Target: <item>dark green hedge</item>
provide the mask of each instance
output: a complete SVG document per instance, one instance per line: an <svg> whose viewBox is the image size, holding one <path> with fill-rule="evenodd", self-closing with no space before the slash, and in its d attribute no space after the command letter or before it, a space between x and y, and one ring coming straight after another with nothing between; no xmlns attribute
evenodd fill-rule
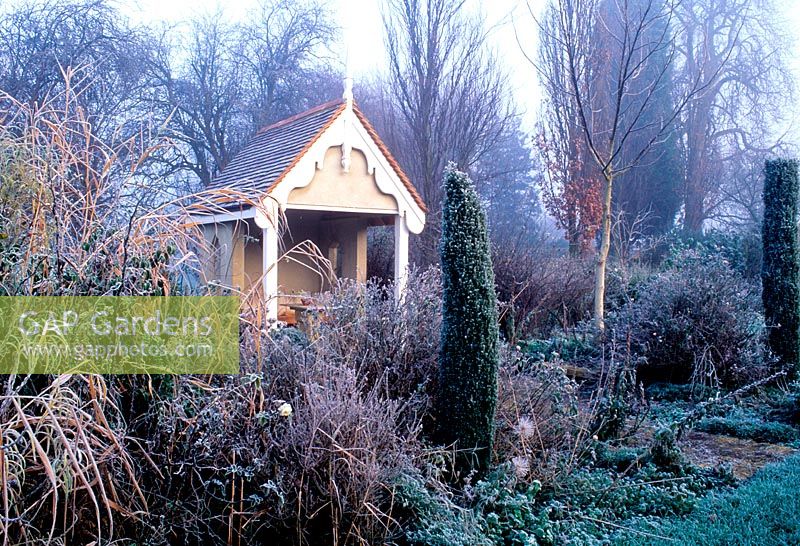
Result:
<svg viewBox="0 0 800 546"><path fill-rule="evenodd" d="M464 452L457 460L462 469L474 468L486 469L489 463L494 433L494 416L497 393L498 333L496 298L486 219L473 184L466 174L459 172L451 163L446 170L444 183L445 195L442 225L441 256L443 291L443 318L439 370L438 423L439 438L444 445L455 444L459 450L476 450L472 453Z"/></svg>
<svg viewBox="0 0 800 546"><path fill-rule="evenodd" d="M800 355L800 252L798 245L798 161L779 159L765 162L764 199L762 285L762 294L766 323L769 329L769 344L774 354L794 372L797 368Z"/></svg>

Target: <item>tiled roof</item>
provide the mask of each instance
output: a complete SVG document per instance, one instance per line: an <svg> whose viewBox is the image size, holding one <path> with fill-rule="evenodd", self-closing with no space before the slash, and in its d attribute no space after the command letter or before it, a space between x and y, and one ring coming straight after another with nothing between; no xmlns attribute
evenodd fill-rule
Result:
<svg viewBox="0 0 800 546"><path fill-rule="evenodd" d="M208 189L230 188L239 191L249 191L268 192L289 172L346 107L342 100L333 100L261 129L245 147L237 153L228 165L212 182ZM411 195L415 202L426 213L427 207L416 189L362 112L354 104L354 112Z"/></svg>
<svg viewBox="0 0 800 546"><path fill-rule="evenodd" d="M231 188L241 191L254 190L267 193L283 175L303 156L305 152L316 139L333 121L345 106L340 100L328 102L296 115L261 129L255 136L241 151L237 153L226 167L212 182L208 189L223 188Z"/></svg>

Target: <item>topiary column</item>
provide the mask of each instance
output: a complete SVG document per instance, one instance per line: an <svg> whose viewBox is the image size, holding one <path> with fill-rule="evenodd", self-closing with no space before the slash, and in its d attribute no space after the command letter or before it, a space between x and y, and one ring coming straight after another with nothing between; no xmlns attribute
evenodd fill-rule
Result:
<svg viewBox="0 0 800 546"><path fill-rule="evenodd" d="M457 459L459 469L486 469L489 463L494 435L494 418L497 395L498 329L495 287L485 215L481 207L474 185L465 173L460 173L452 163L446 168L444 180L445 199L443 206L442 237L440 246L443 289L443 319L439 363L438 422L439 440L446 445L455 444L460 454Z"/></svg>
<svg viewBox="0 0 800 546"><path fill-rule="evenodd" d="M766 323L769 330L769 344L772 351L793 373L797 372L800 355L800 248L798 244L798 164L796 160L774 160L765 162L764 199L762 285L762 294Z"/></svg>

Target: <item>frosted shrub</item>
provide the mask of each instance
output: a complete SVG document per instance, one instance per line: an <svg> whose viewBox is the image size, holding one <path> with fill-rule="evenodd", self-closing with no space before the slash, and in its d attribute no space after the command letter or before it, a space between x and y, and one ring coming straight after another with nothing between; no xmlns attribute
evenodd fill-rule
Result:
<svg viewBox="0 0 800 546"><path fill-rule="evenodd" d="M737 385L762 377L768 372L769 360L764 345L765 329L757 286L742 279L721 257L703 255L687 250L678 256L673 267L654 276L639 287L636 298L624 306L609 319L610 330L619 346L630 346L633 351L645 358L639 368L640 379L730 386Z"/></svg>

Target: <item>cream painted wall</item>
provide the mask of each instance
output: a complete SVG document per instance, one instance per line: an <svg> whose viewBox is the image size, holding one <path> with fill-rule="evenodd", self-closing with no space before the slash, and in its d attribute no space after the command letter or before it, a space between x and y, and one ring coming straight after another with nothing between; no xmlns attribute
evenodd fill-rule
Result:
<svg viewBox="0 0 800 546"><path fill-rule="evenodd" d="M279 292L286 296L297 294L316 293L330 288L326 279L315 272L318 268L312 259L290 250L300 243L308 240L314 243L325 257L329 257L329 251L332 245L336 245L341 264L339 277L365 282L367 267L367 228L376 219L375 215L293 210L288 212L289 229L284 235L280 254L289 253L278 262L278 276ZM262 273L262 250L261 231L251 220L204 225L203 232L209 244L216 238L219 244L218 261L209 255L203 258L206 277L240 289L246 292L260 281ZM292 297L282 297L281 302L295 301ZM218 273L214 271L215 266L220 269Z"/></svg>
<svg viewBox="0 0 800 546"><path fill-rule="evenodd" d="M310 184L301 188L296 188L289 193L288 205L318 207L334 207L338 209L376 209L384 211L396 211L398 207L395 198L380 191L372 175L368 171L368 166L365 154L356 148L352 150L350 171L346 174L341 167L341 150L339 146L329 148L326 152L322 169L316 171Z"/></svg>
<svg viewBox="0 0 800 546"><path fill-rule="evenodd" d="M340 277L364 282L366 278L367 228L369 224L368 219L363 217L323 219L320 223L321 234L319 241L320 248L327 257L328 250L332 244L337 243L339 257L341 265Z"/></svg>
<svg viewBox="0 0 800 546"><path fill-rule="evenodd" d="M232 287L245 290L258 280L261 274L261 247L260 240L253 241L252 238L260 238L260 232L251 221L246 222L228 222L216 224L207 224L202 227L203 234L209 248L201 258L201 263L206 280L213 280ZM212 247L216 238L216 248Z"/></svg>
<svg viewBox="0 0 800 546"><path fill-rule="evenodd" d="M251 233L251 237L246 240L244 246L244 287L249 288L260 281L262 273L262 252L261 233Z"/></svg>
<svg viewBox="0 0 800 546"><path fill-rule="evenodd" d="M367 227L369 223L369 217L305 211L294 211L289 217L290 237L288 232L284 238L284 251L305 240L310 240L316 245L324 257L329 258L331 247L335 245L341 261L340 277L358 280L363 282L366 278ZM331 288L326 281L315 272L317 268L311 259L290 253L291 259L283 259L278 265L278 282L281 293L317 292ZM335 270L337 264L332 264Z"/></svg>
<svg viewBox="0 0 800 546"><path fill-rule="evenodd" d="M281 260L278 265L278 277L279 291L284 294L292 294L308 292L318 292L324 288L323 279L315 272L318 267L314 265L313 260L304 256L297 252L289 252L289 255ZM314 241L319 246L319 226L316 219L318 215L312 215L312 220L303 222L303 215L295 214L289 217L289 229L284 235L281 249L281 253L286 253L300 243L306 240ZM325 248L319 247L324 253Z"/></svg>
<svg viewBox="0 0 800 546"><path fill-rule="evenodd" d="M232 280L234 237L233 224L229 223L207 224L202 226L202 231L207 247L200 259L205 281L216 281L229 286Z"/></svg>

